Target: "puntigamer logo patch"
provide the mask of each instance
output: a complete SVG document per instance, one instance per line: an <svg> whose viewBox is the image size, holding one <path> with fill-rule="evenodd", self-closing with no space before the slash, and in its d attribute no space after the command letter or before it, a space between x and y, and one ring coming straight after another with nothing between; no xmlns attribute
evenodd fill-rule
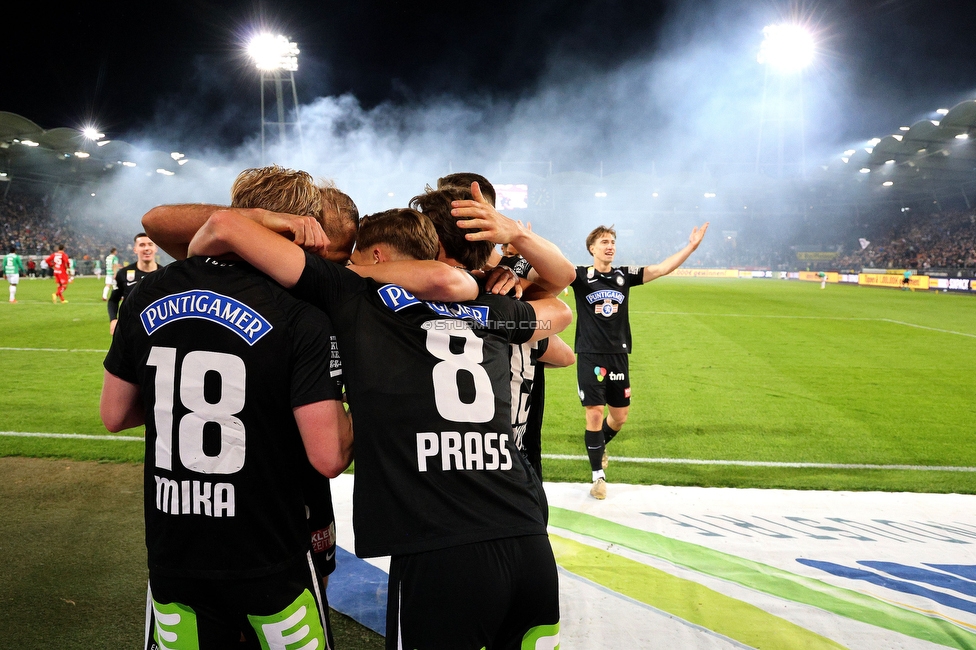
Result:
<svg viewBox="0 0 976 650"><path fill-rule="evenodd" d="M149 336L164 325L187 318L200 318L220 324L237 334L251 346L272 330L271 324L251 307L232 298L206 290L192 290L158 299L145 308L139 315L145 330Z"/></svg>

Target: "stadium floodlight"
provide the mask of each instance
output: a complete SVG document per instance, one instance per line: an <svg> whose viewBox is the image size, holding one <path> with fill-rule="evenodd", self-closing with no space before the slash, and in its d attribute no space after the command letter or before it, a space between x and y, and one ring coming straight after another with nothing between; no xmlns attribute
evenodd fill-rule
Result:
<svg viewBox="0 0 976 650"><path fill-rule="evenodd" d="M870 168L864 167L859 170L860 173L865 174L870 173Z"/></svg>
<svg viewBox="0 0 976 650"><path fill-rule="evenodd" d="M762 31L764 39L760 46L757 61L761 64L767 64L784 73L798 72L813 62L816 47L813 36L802 26L794 24L780 24L765 26Z"/></svg>
<svg viewBox="0 0 976 650"><path fill-rule="evenodd" d="M955 136L955 139L961 140L965 140L969 139L969 135L966 133L962 133Z"/></svg>
<svg viewBox="0 0 976 650"><path fill-rule="evenodd" d="M873 147L880 143L881 139L879 138L874 138L870 140L867 142L868 146Z"/></svg>
<svg viewBox="0 0 976 650"><path fill-rule="evenodd" d="M171 176L175 175L175 173L171 171L161 168L159 168L155 171L159 174L166 176Z"/></svg>
<svg viewBox="0 0 976 650"><path fill-rule="evenodd" d="M298 70L297 58L300 51L295 43L289 41L288 37L281 35L273 35L269 33L262 33L253 37L247 47L248 54L254 62L258 70L269 71L281 70L290 72L294 72Z"/></svg>
<svg viewBox="0 0 976 650"><path fill-rule="evenodd" d="M707 192L705 193L704 194L704 198L715 198L716 196L716 194L712 192Z"/></svg>
<svg viewBox="0 0 976 650"><path fill-rule="evenodd" d="M31 140L25 139L24 140L20 140L19 143L25 146L30 147L36 147L40 144L36 142Z"/></svg>
<svg viewBox="0 0 976 650"><path fill-rule="evenodd" d="M898 128L900 129L898 130L905 131L909 131L911 127L907 126L902 126Z"/></svg>
<svg viewBox="0 0 976 650"><path fill-rule="evenodd" d="M86 158L90 157L90 154L86 152L82 151L76 151L75 153L74 151L74 156L78 158Z"/></svg>
<svg viewBox="0 0 976 650"><path fill-rule="evenodd" d="M89 126L81 130L82 135L87 139L92 141L96 141L100 140L105 137L105 134L101 133L95 127Z"/></svg>
<svg viewBox="0 0 976 650"><path fill-rule="evenodd" d="M949 109L943 108L941 108L936 110L937 114L945 116L949 113Z"/></svg>
<svg viewBox="0 0 976 650"><path fill-rule="evenodd" d="M608 193L600 191L602 192L597 192L593 195L597 198L604 198L608 195L606 194Z"/></svg>
<svg viewBox="0 0 976 650"><path fill-rule="evenodd" d="M178 161L181 159L185 158L185 155L181 153L177 152L173 152L169 155L174 161Z"/></svg>
<svg viewBox="0 0 976 650"><path fill-rule="evenodd" d="M890 160L886 160L884 164L887 165L892 165L896 163L897 162L893 159L888 159Z"/></svg>
<svg viewBox="0 0 976 650"><path fill-rule="evenodd" d="M894 185L893 181L886 181L881 184L885 187L890 187Z"/></svg>

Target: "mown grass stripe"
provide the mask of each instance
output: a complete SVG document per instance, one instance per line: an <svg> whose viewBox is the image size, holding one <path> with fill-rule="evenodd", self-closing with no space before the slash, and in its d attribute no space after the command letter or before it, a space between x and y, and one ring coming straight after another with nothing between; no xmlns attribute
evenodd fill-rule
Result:
<svg viewBox="0 0 976 650"><path fill-rule="evenodd" d="M657 464L709 465L786 468L852 469L914 471L969 472L976 472L976 467L911 465L850 464L760 461L724 460L657 458L637 458L613 456L611 461L618 462ZM589 461L587 456L577 455L542 454L543 459L560 460Z"/></svg>
<svg viewBox="0 0 976 650"><path fill-rule="evenodd" d="M697 545L615 523L591 515L550 506L550 525L628 548L704 574L719 578L787 600L812 606L861 622L960 650L976 648L976 635L940 618L927 616L886 603L876 598L764 564Z"/></svg>
<svg viewBox="0 0 976 650"><path fill-rule="evenodd" d="M22 432L0 431L0 436L22 437L33 438L49 438L72 439L109 440L122 441L129 441L146 442L144 437L105 435L75 434L32 432Z"/></svg>
<svg viewBox="0 0 976 650"><path fill-rule="evenodd" d="M664 571L621 556L555 535L549 536L557 562L562 568L621 594L749 647L773 650L815 650L844 648L840 644L743 601L724 595L698 583L671 575Z"/></svg>
<svg viewBox="0 0 976 650"><path fill-rule="evenodd" d="M40 348L18 347L0 347L0 351L14 351L37 352L74 352L107 354L108 350L104 349L92 349L76 348L72 349L54 348Z"/></svg>

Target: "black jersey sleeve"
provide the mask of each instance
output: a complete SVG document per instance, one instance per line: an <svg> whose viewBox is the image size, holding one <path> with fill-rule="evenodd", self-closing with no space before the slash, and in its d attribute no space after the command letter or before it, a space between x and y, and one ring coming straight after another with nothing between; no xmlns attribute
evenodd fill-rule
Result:
<svg viewBox="0 0 976 650"><path fill-rule="evenodd" d="M645 267L641 266L628 266L623 268L627 281L628 286L637 286L643 284L644 280L643 281Z"/></svg>
<svg viewBox="0 0 976 650"><path fill-rule="evenodd" d="M365 291L367 286L365 280L353 272L338 265L306 252L306 261L305 268L298 282L291 290L292 294L323 310L331 317L339 305L351 296Z"/></svg>
<svg viewBox="0 0 976 650"><path fill-rule="evenodd" d="M115 275L115 285L107 301L107 309L110 321L118 319L120 301L122 300L125 283L124 268L118 270Z"/></svg>
<svg viewBox="0 0 976 650"><path fill-rule="evenodd" d="M126 344L130 334L127 326L131 320L127 318L119 321L119 326L117 326L107 355L103 363L104 368L110 373L126 381L135 384L139 382L136 371L136 365L131 356L133 346ZM121 311L123 315L128 311L124 302Z"/></svg>
<svg viewBox="0 0 976 650"><path fill-rule="evenodd" d="M519 278L526 278L533 267L525 258L518 255L503 257L499 262L499 266L505 266L512 269Z"/></svg>
<svg viewBox="0 0 976 650"><path fill-rule="evenodd" d="M306 303L298 303L294 313L291 346L293 361L291 379L291 404L292 408L325 400L341 400L341 394L335 382L330 376L331 343L333 331L331 323L326 315L320 310Z"/></svg>
<svg viewBox="0 0 976 650"><path fill-rule="evenodd" d="M526 342L530 339L537 328L536 314L534 308L529 304L516 299L503 296L485 296L481 298L488 304L490 311L489 315L490 327L498 331L512 344L521 344Z"/></svg>
<svg viewBox="0 0 976 650"><path fill-rule="evenodd" d="M581 266L576 266L576 277L570 285L577 291L586 291L586 275L587 267Z"/></svg>

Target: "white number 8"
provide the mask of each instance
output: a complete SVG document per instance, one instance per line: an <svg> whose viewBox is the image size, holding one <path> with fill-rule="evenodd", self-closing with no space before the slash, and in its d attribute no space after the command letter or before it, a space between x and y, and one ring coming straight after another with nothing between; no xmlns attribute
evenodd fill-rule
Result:
<svg viewBox="0 0 976 650"><path fill-rule="evenodd" d="M441 361L433 367L432 375L436 409L443 419L455 422L486 423L491 420L495 413L495 402L490 378L486 370L480 364L483 360L483 349L484 341L469 329L438 329L436 323L444 321L429 321L423 325L427 332L426 346L428 351ZM474 380L475 396L472 403L463 403L460 397L457 375L463 370L471 374ZM464 343L460 354L453 354L450 348L451 337L463 339Z"/></svg>

